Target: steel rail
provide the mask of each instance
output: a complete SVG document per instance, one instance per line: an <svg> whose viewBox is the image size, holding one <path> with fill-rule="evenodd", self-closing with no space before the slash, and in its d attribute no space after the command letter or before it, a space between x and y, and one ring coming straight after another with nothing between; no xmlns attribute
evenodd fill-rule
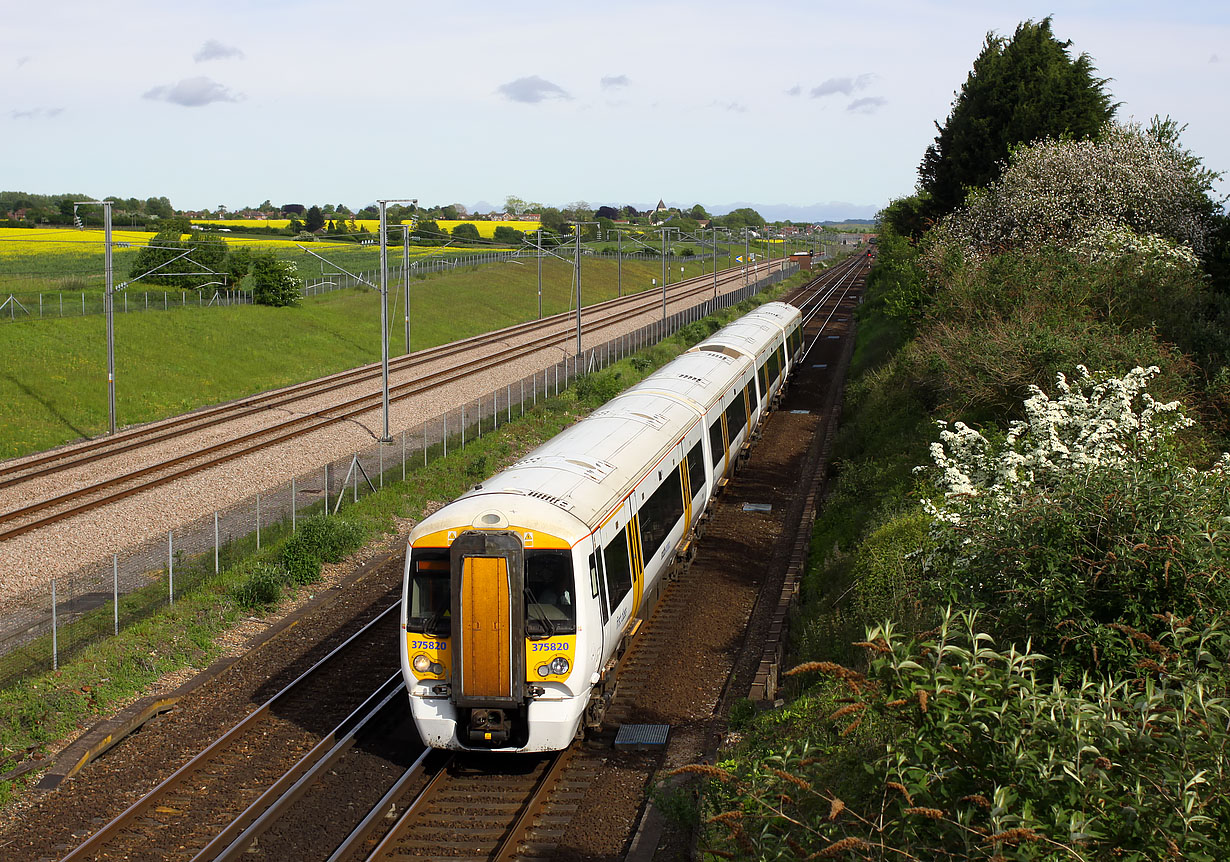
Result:
<svg viewBox="0 0 1230 862"><path fill-rule="evenodd" d="M145 812L163 795L177 786L189 775L208 762L231 742L241 737L272 714L273 708L307 680L391 616L400 613L400 601L383 611L301 674L182 766L92 835L84 842L63 858L60 862L77 862L101 847L119 831Z"/></svg>
<svg viewBox="0 0 1230 862"><path fill-rule="evenodd" d="M7 465L0 465L0 489L77 466L83 463L113 456L175 437L181 434L205 429L304 398L316 397L349 385L357 385L382 375L379 364L370 364L276 390L205 408L78 444L63 447ZM571 322L572 311L568 311L438 346L394 359L391 368L399 372L412 370L416 365L437 362L487 343L500 341ZM657 305L656 293L651 303L642 291L588 306L587 315L621 306L644 304L648 310ZM706 292L711 283L699 284L697 277L678 284L689 288L675 300ZM737 271L725 270L720 272L723 285L738 279Z"/></svg>
<svg viewBox="0 0 1230 862"><path fill-rule="evenodd" d="M320 411L286 420L228 440L79 489L0 514L0 524L7 523L101 492L105 489L177 467L246 443L252 444L135 486L112 492L78 505L0 532L0 540L15 537L114 502L324 427L346 421L377 408L379 393L365 395L334 406L327 415ZM429 381L416 380L393 387L394 401L412 397L452 383L459 379L558 345L559 341L571 338L569 333L551 333L537 339L488 355L472 363L432 377ZM615 313L591 324L590 332L616 325L644 313L644 309L634 308ZM710 285L702 285L677 298L686 298L695 293L707 293Z"/></svg>
<svg viewBox="0 0 1230 862"><path fill-rule="evenodd" d="M308 790L324 771L333 767L342 758L391 706L407 707L406 686L399 670L311 749L290 769L271 785L192 858L191 862L232 862L244 855L254 840L287 812Z"/></svg>

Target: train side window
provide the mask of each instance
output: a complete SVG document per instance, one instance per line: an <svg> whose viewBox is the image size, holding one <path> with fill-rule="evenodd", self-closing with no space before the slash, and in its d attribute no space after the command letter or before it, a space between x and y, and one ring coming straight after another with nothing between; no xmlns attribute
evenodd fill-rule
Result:
<svg viewBox="0 0 1230 862"><path fill-rule="evenodd" d="M693 497L700 493L701 489L705 482L702 448L700 441L697 441L688 453L687 460L688 477Z"/></svg>
<svg viewBox="0 0 1230 862"><path fill-rule="evenodd" d="M720 416L709 426L709 433L715 473L718 469L725 454L725 448L722 436Z"/></svg>
<svg viewBox="0 0 1230 862"><path fill-rule="evenodd" d="M625 526L603 550L604 561L607 578L610 607L613 609L617 608L626 595L630 592L632 584L632 576L631 563L628 545L627 529Z"/></svg>
<svg viewBox="0 0 1230 862"><path fill-rule="evenodd" d="M681 477L678 472L673 472L650 496L638 509L642 551L647 564L660 548L675 525L683 515L684 510L682 494Z"/></svg>
<svg viewBox="0 0 1230 862"><path fill-rule="evenodd" d="M727 406L726 413L728 432L732 442L747 425L747 413L744 399L737 395L735 399Z"/></svg>
<svg viewBox="0 0 1230 862"><path fill-rule="evenodd" d="M768 375L766 371L766 362L761 363L758 369L758 376L760 387L761 400L763 401L767 395L769 387L768 379Z"/></svg>

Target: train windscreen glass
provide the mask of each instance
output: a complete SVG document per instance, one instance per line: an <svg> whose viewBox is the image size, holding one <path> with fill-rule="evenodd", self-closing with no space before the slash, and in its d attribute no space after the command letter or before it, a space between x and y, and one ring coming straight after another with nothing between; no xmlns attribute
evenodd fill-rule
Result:
<svg viewBox="0 0 1230 862"><path fill-rule="evenodd" d="M525 581L526 599L525 614L526 634L531 637L547 637L559 634L573 634L576 630L576 593L571 556L568 551L548 550L527 550L525 554Z"/></svg>
<svg viewBox="0 0 1230 862"><path fill-rule="evenodd" d="M407 626L409 630L439 637L451 635L450 592L450 553L447 548L439 549L413 549L411 555L410 605L407 614Z"/></svg>

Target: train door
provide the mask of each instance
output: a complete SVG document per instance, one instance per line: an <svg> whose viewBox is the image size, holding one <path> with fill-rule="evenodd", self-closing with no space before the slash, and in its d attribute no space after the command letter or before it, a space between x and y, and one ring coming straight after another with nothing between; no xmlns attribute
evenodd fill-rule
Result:
<svg viewBox="0 0 1230 862"><path fill-rule="evenodd" d="M453 659L453 701L460 707L513 707L524 698L525 663L523 547L519 535L508 531L464 531L453 541L450 551L453 608L457 610L454 631L456 642Z"/></svg>

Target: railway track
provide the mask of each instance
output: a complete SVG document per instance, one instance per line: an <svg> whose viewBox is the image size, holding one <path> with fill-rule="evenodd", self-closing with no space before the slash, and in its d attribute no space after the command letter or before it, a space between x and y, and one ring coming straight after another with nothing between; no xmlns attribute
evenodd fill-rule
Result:
<svg viewBox="0 0 1230 862"><path fill-rule="evenodd" d="M54 525L73 517L340 423L352 422L380 407L379 367L369 367L221 406L0 467L0 488L8 499L24 503L0 513L0 541ZM439 393L469 375L485 373L540 352L568 344L572 336L566 313L404 358L395 366L402 381L390 386L390 402ZM605 331L617 329L657 306L658 299L640 293L591 307L586 332L601 339ZM120 454L146 451L209 430L218 442L179 444L185 452L140 466L108 471L106 461ZM693 279L675 293L672 302L706 299L714 285ZM87 468L95 476L76 481L66 492L44 481L64 471ZM366 391L325 407L294 407L326 395L366 384ZM251 430L226 432L223 425L256 416L266 417L298 413ZM452 360L460 364L426 377L419 376L423 368ZM742 281L739 269L719 274L719 287ZM460 360L466 352L479 354L477 359Z"/></svg>
<svg viewBox="0 0 1230 862"><path fill-rule="evenodd" d="M247 816L271 790L296 782L348 735L367 726L370 712L395 700L400 674L396 647L400 605L396 602L256 709L63 858L65 862L82 862L86 860L187 858L195 851L205 847L232 823Z"/></svg>
<svg viewBox="0 0 1230 862"><path fill-rule="evenodd" d="M555 755L463 756L424 750L413 731L400 674L393 673L364 688L351 679L364 660L358 651L340 659L350 670L344 685L333 684L331 729L310 736L279 735L276 718L290 713L291 698L308 699L309 695L290 693L347 648L357 649L357 634L64 858L64 862L91 859L269 860L290 858L336 862L401 858L479 858L497 860L553 858L602 773L619 725L654 714L672 662L681 660L680 640L689 625L707 625L695 618L712 575L684 567L678 577L662 584L656 608L621 659L618 692L598 737ZM794 293L793 301L804 309L811 349L824 343L832 323L847 332L851 293L861 285L865 263L825 273ZM727 511L717 522L716 532L733 529L749 570L765 563ZM373 633L395 620L395 604L362 631ZM396 624L392 626L386 643L396 644ZM321 726L322 715L299 723ZM369 667L364 678L375 679L379 671Z"/></svg>

